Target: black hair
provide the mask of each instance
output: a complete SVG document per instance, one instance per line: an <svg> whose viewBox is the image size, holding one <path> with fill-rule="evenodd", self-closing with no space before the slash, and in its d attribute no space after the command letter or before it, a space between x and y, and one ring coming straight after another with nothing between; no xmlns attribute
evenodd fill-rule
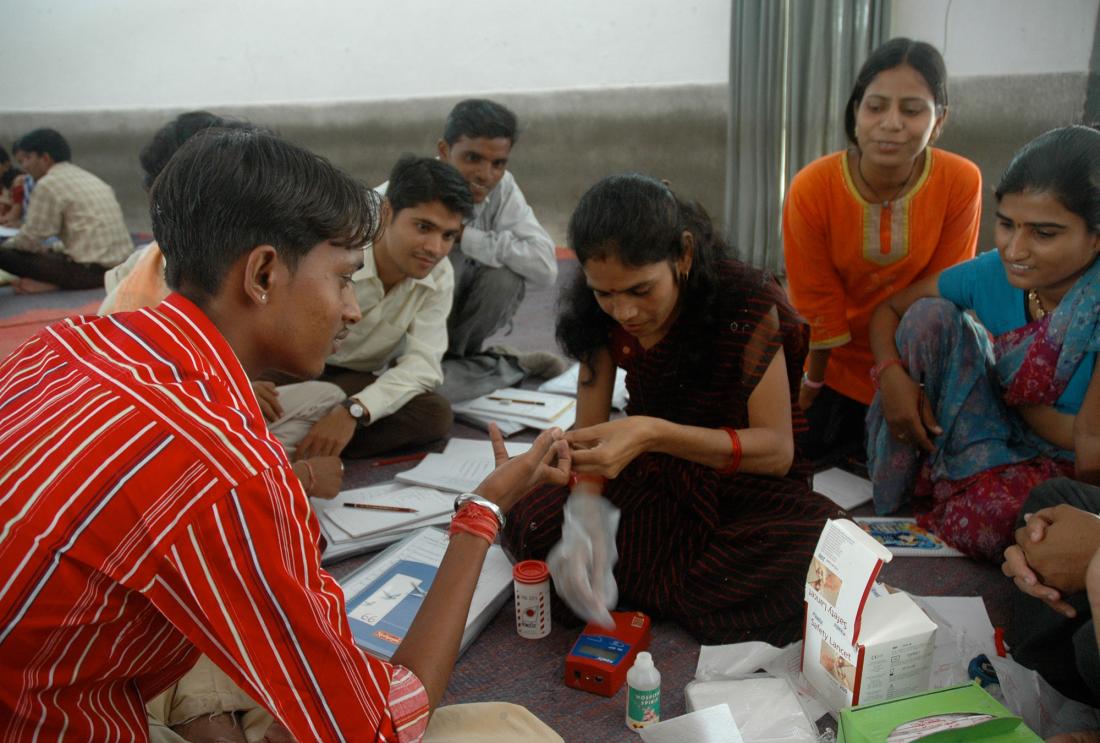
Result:
<svg viewBox="0 0 1100 743"><path fill-rule="evenodd" d="M15 179L23 174L23 171L18 168L13 166L0 173L0 189L10 189Z"/></svg>
<svg viewBox="0 0 1100 743"><path fill-rule="evenodd" d="M363 184L343 173L322 157L267 132L258 130L208 128L187 140L153 183L149 198L154 235L166 258L166 282L172 289L188 288L188 296L196 300L215 295L232 264L258 245L271 244L293 272L298 261L322 241L351 249L360 247L377 236L380 198Z"/></svg>
<svg viewBox="0 0 1100 743"><path fill-rule="evenodd" d="M390 172L386 195L394 215L404 209L439 200L450 212L460 214L464 219L472 216L474 203L468 184L458 170L452 165L434 158L403 155Z"/></svg>
<svg viewBox="0 0 1100 743"><path fill-rule="evenodd" d="M11 162L11 159L7 151L0 145L0 165Z"/></svg>
<svg viewBox="0 0 1100 743"><path fill-rule="evenodd" d="M948 106L947 73L943 57L937 49L928 43L901 37L897 37L886 42L871 52L859 71L845 109L844 121L847 138L853 144L857 144L855 128L856 114L867 88L879 73L904 65L910 66L920 74L931 91L936 110L937 117L942 117Z"/></svg>
<svg viewBox="0 0 1100 743"><path fill-rule="evenodd" d="M999 203L1004 195L1025 192L1048 193L1055 197L1067 210L1081 217L1091 233L1100 234L1100 132L1090 126L1074 125L1048 131L1026 144L1015 154L996 187L995 195Z"/></svg>
<svg viewBox="0 0 1100 743"><path fill-rule="evenodd" d="M493 139L506 137L514 146L518 136L518 127L516 115L503 105L487 99L468 99L457 103L447 116L442 139L451 147L460 137Z"/></svg>
<svg viewBox="0 0 1100 743"><path fill-rule="evenodd" d="M156 178L182 144L198 132L211 127L234 128L255 128L249 123L225 118L205 111L194 111L181 114L160 128L143 148L138 157L143 170L143 186L147 192Z"/></svg>
<svg viewBox="0 0 1100 743"><path fill-rule="evenodd" d="M50 155L55 162L65 162L71 160L71 149L64 137L54 129L46 128L39 128L25 134L16 141L13 146L13 152L23 152Z"/></svg>
<svg viewBox="0 0 1100 743"><path fill-rule="evenodd" d="M703 328L707 327L717 292L719 263L732 257L732 251L716 233L709 216L699 204L678 199L667 186L655 178L634 173L606 177L590 188L581 198L570 219L568 230L569 245L576 252L581 268L589 261L614 257L625 266L638 267L664 262L670 263L679 284L681 311ZM600 308L582 270L562 292L556 331L559 343L570 356L591 365L594 353L606 346L614 320ZM695 244L690 269L685 277L677 276L674 265L684 252L682 236L685 231L693 235Z"/></svg>

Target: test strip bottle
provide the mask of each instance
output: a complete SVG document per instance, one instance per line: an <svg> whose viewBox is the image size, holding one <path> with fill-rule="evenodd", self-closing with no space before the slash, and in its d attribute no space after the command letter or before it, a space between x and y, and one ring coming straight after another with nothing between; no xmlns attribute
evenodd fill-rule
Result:
<svg viewBox="0 0 1100 743"><path fill-rule="evenodd" d="M537 560L527 560L515 564L513 572L515 600L516 624L517 631L520 636L529 639L539 639L547 636L551 630L550 601L550 575L548 566L545 562Z"/></svg>

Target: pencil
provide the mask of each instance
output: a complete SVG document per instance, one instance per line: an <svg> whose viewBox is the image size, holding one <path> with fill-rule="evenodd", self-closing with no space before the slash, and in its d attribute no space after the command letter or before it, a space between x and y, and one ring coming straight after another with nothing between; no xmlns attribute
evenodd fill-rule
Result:
<svg viewBox="0 0 1100 743"><path fill-rule="evenodd" d="M372 467L386 466L400 463L418 461L426 457L426 452L415 453L373 461L370 465Z"/></svg>
<svg viewBox="0 0 1100 743"><path fill-rule="evenodd" d="M345 502L343 505L346 507L359 509L406 513L418 513L417 509L405 507L393 506L376 504L358 503Z"/></svg>
<svg viewBox="0 0 1100 743"><path fill-rule="evenodd" d="M523 399L511 398L499 396L488 396L489 400L513 403L527 404L532 405L545 406L546 403L543 401Z"/></svg>

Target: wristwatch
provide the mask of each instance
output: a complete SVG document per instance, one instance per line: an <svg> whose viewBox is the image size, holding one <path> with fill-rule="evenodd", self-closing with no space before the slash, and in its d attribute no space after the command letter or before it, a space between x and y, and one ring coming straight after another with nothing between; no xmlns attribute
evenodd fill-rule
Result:
<svg viewBox="0 0 1100 743"><path fill-rule="evenodd" d="M341 404L356 422L357 425L363 425L366 412L366 408L356 399L352 397L347 397Z"/></svg>
<svg viewBox="0 0 1100 743"><path fill-rule="evenodd" d="M454 503L454 508L455 512L459 511L461 507L468 503L472 503L487 509L494 515L499 523L499 528L502 530L506 522L505 515L498 505L492 502L480 495L475 493L463 493L456 497Z"/></svg>

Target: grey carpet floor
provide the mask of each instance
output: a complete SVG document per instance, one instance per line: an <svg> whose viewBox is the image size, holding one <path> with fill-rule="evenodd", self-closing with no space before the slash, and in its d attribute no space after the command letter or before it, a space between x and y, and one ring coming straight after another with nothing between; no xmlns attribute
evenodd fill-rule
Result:
<svg viewBox="0 0 1100 743"><path fill-rule="evenodd" d="M564 659L581 628L554 625L549 636L540 640L524 640L516 634L511 604L506 605L458 662L444 702L510 701L527 707L558 732L567 741L594 741L602 743L638 740L624 725L625 694L622 690L610 699L567 688L562 681ZM882 581L918 595L982 596L995 626L1008 623L1012 587L995 566L961 558L896 558L882 570ZM662 676L662 709L666 718L684 713L684 686L694 677L699 645L677 624L657 621L654 626L651 651ZM559 288L577 272L576 261L562 261L558 287L529 290L510 330L499 334L490 342L506 342L523 350L556 350L553 327ZM102 292L70 292L26 297L13 295L9 289L0 287L0 318L43 307L79 307L101 296ZM368 462L348 462L346 487L356 487L388 480L411 464L371 467ZM331 571L338 579L363 563L368 557L360 555L332 566ZM457 422L450 435L469 438L486 438L482 432ZM526 431L514 439L529 440L534 436ZM441 449L443 441L432 448Z"/></svg>

